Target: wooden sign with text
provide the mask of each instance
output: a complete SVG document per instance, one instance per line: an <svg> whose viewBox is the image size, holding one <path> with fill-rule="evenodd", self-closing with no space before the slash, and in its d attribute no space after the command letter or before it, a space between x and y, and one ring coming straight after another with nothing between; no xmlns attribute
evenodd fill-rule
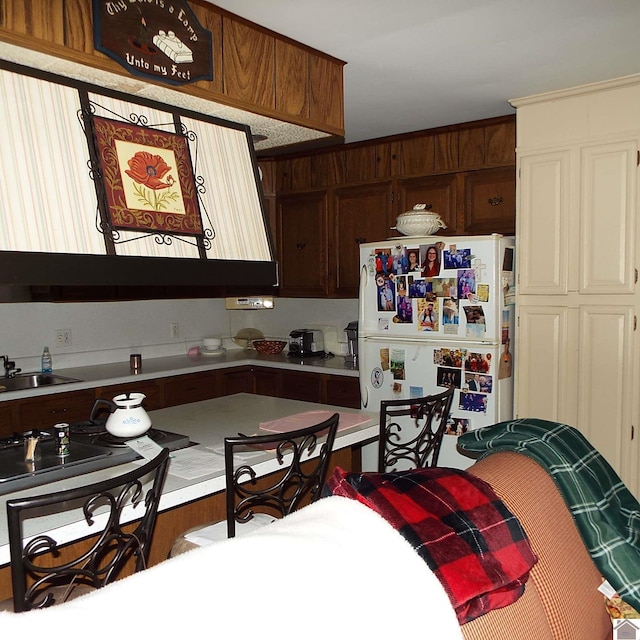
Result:
<svg viewBox="0 0 640 640"><path fill-rule="evenodd" d="M185 0L93 0L94 47L117 62L132 74L175 85L180 85L200 80L209 80L213 79L212 36L210 31L203 29Z"/></svg>

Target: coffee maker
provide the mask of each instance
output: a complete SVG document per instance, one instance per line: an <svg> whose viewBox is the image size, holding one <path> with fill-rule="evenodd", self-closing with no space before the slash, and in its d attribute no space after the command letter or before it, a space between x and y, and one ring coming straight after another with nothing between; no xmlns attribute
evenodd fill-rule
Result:
<svg viewBox="0 0 640 640"><path fill-rule="evenodd" d="M348 354L345 359L351 360L354 364L357 364L358 356L358 321L351 321L344 330L346 332L348 344Z"/></svg>
<svg viewBox="0 0 640 640"><path fill-rule="evenodd" d="M288 356L296 358L322 357L325 355L324 346L324 340L322 331L318 330L304 329L297 329L290 332L288 350Z"/></svg>

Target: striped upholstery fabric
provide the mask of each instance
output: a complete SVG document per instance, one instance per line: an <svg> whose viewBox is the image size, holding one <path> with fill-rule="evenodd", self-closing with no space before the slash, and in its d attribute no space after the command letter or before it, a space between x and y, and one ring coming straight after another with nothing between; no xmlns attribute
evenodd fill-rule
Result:
<svg viewBox="0 0 640 640"><path fill-rule="evenodd" d="M488 456L470 467L468 471L488 482L507 506L519 519L539 560L532 570L524 592L526 597L500 611L494 611L462 627L466 640L479 638L522 637L522 631L526 628L526 637L535 639L574 640L578 639L603 640L612 638L612 626L604 607L603 596L596 590L602 580L583 543L566 506L551 477L531 458L518 453L500 452ZM527 627L517 627L518 620L510 618L517 614L527 620ZM548 626L533 620L542 614L541 607L545 614ZM501 629L500 633L490 632L492 628Z"/></svg>

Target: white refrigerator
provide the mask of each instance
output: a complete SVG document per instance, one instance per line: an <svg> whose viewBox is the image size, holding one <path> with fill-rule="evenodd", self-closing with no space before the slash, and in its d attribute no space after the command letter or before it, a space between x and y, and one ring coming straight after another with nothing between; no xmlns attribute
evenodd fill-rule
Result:
<svg viewBox="0 0 640 640"><path fill-rule="evenodd" d="M515 238L494 234L489 236L442 237L405 237L360 245L361 270L359 298L358 355L362 408L378 412L380 400L418 397L441 392L452 384L456 389L446 433L437 465L465 469L474 461L459 453L456 446L457 437L466 431L510 419L513 414L513 349L515 282ZM363 450L363 469L375 470L377 444Z"/></svg>

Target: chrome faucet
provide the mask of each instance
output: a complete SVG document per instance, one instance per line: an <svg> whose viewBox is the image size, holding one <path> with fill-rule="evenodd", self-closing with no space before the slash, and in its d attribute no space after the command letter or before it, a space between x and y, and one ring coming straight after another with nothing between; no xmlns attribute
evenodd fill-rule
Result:
<svg viewBox="0 0 640 640"><path fill-rule="evenodd" d="M15 368L15 361L10 361L7 355L0 355L0 357L3 361L4 371L4 378L11 378L22 371L20 368Z"/></svg>

